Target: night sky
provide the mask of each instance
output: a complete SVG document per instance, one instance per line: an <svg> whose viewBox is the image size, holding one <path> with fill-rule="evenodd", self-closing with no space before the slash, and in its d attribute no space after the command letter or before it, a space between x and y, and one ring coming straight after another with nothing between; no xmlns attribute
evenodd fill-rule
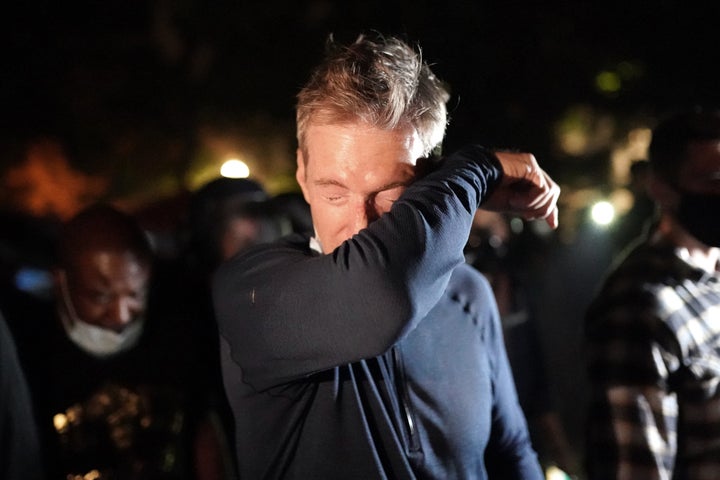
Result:
<svg viewBox="0 0 720 480"><path fill-rule="evenodd" d="M422 46L425 58L452 88L451 122L447 144L451 146L469 141L528 149L547 155L551 153L550 127L571 104L588 104L619 117L660 114L667 109L694 104L717 104L719 97L716 74L718 68L717 3L662 0L654 2L522 1L377 1L271 0L259 2L226 1L27 1L3 13L3 65L0 84L3 126L0 138L4 152L0 167L16 161L8 154L17 143L43 135L60 137L81 167L89 167L113 141L112 136L136 130L146 136L187 138L200 122L232 123L257 114L292 125L294 96L318 59L329 32L344 40L370 29L399 35ZM603 70L617 71L629 63L632 67L619 92L609 95L597 91L595 77ZM154 140L144 139L149 150Z"/></svg>

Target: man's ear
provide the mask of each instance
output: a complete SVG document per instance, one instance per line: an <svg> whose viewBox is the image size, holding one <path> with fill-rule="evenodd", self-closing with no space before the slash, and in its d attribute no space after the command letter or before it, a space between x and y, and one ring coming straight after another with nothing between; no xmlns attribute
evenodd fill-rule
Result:
<svg viewBox="0 0 720 480"><path fill-rule="evenodd" d="M296 173L296 179L301 189L306 202L310 205L308 190L307 192L306 169L306 160L302 151L299 147L296 151L296 160L297 164Z"/></svg>

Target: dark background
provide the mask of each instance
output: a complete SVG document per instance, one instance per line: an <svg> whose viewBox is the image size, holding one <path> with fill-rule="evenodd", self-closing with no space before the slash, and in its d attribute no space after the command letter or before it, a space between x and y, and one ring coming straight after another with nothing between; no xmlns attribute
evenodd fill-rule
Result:
<svg viewBox="0 0 720 480"><path fill-rule="evenodd" d="M108 177L101 194L112 198L188 187L185 176L203 154L203 131L243 132L261 144L264 136L288 139L272 156L293 158L293 98L319 57L328 33L346 41L367 29L396 34L421 45L425 58L452 88L451 119L446 150L468 141L531 150L560 182L571 186L580 181L577 177L593 173L595 182L602 182L610 143L638 124L651 125L658 116L671 109L697 104L714 106L720 97L717 86L718 55L717 26L720 9L717 3L665 0L652 2L578 1L381 1L273 0L253 2L222 0L140 1L126 0L53 2L40 0L6 5L2 20L2 72L0 76L0 170L25 162L28 146L47 139L57 142L72 169ZM605 146L576 159L557 151L557 126L574 106L590 110L592 118L612 118L613 131ZM596 83L601 72L610 73L621 85L614 91L599 90ZM267 160L280 172L283 160ZM263 179L276 173L265 169Z"/></svg>

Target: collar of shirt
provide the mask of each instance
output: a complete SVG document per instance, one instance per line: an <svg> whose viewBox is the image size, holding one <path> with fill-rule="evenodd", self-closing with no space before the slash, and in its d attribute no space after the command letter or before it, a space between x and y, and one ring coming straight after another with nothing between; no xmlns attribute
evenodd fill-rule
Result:
<svg viewBox="0 0 720 480"><path fill-rule="evenodd" d="M314 236L312 236L309 241L309 245L310 249L322 255L323 253L322 246L319 240Z"/></svg>

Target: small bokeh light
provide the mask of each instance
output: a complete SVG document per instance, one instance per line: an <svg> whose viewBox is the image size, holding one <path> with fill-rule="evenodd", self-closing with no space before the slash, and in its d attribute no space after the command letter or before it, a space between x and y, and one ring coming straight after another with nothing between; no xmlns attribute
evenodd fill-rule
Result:
<svg viewBox="0 0 720 480"><path fill-rule="evenodd" d="M546 480L570 480L571 478L569 475L556 466L552 465L546 468L545 474Z"/></svg>
<svg viewBox="0 0 720 480"><path fill-rule="evenodd" d="M223 177L232 178L246 178L250 176L250 171L248 165L244 162L240 160L236 159L231 159L224 162L221 167L220 173Z"/></svg>
<svg viewBox="0 0 720 480"><path fill-rule="evenodd" d="M595 80L596 88L603 93L616 93L622 88L622 84L620 76L616 73L611 71L602 71L596 76Z"/></svg>
<svg viewBox="0 0 720 480"><path fill-rule="evenodd" d="M610 202L606 201L599 201L592 206L590 213L591 218L593 222L597 225L602 226L606 226L612 223L615 217L615 208Z"/></svg>
<svg viewBox="0 0 720 480"><path fill-rule="evenodd" d="M53 416L53 424L57 432L64 433L67 429L69 425L68 419L66 415L61 413L59 413Z"/></svg>

